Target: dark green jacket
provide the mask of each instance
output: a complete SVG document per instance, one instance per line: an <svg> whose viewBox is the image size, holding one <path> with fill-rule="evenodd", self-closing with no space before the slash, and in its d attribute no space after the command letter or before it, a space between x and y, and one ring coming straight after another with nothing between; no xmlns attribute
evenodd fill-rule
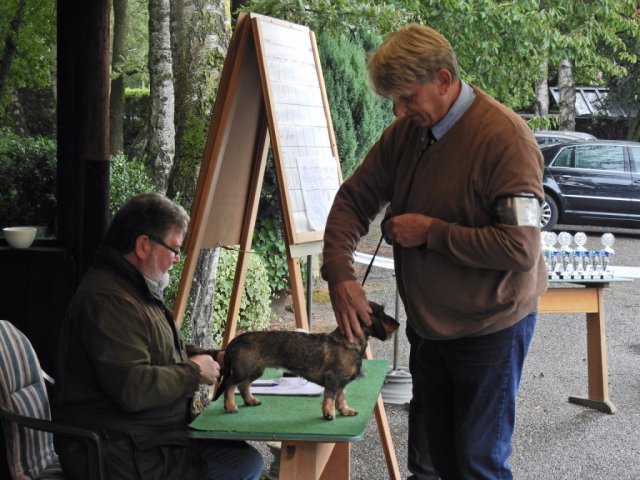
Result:
<svg viewBox="0 0 640 480"><path fill-rule="evenodd" d="M56 393L52 411L55 419L102 432L109 446L111 478L146 479L187 478L206 478L201 472L201 462L193 457L185 431L190 418L190 401L198 387L199 367L188 359L191 354L212 352L184 344L175 325L171 311L149 290L143 276L113 248L102 245L93 264L83 279L67 311L60 338L56 377ZM74 445L57 438L56 446L64 467L76 461Z"/></svg>

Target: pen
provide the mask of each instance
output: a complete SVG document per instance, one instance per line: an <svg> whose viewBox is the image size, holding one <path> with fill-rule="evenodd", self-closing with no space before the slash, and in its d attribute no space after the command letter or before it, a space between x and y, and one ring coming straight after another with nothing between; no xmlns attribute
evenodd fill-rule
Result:
<svg viewBox="0 0 640 480"><path fill-rule="evenodd" d="M277 386L280 384L276 382L271 380L256 380L251 384L252 386L269 387Z"/></svg>

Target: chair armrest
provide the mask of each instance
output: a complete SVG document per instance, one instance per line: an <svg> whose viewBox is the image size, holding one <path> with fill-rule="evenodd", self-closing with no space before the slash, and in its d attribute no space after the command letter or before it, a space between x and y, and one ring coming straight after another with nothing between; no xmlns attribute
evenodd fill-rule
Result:
<svg viewBox="0 0 640 480"><path fill-rule="evenodd" d="M103 460L103 448L101 438L95 431L42 419L25 416L8 411L4 406L0 405L0 415L11 422L31 429L48 432L64 436L74 437L80 439L87 445L91 456L89 465L97 465L98 471L99 479L105 478L105 466ZM89 472L91 480L94 476L93 472Z"/></svg>

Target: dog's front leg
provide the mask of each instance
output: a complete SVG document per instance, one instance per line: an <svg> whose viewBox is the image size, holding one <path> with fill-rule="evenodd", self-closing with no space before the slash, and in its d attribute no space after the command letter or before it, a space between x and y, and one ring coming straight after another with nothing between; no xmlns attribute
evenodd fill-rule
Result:
<svg viewBox="0 0 640 480"><path fill-rule="evenodd" d="M322 406L323 417L327 420L333 420L335 417L335 403L336 397L335 393L329 390L325 386L324 396Z"/></svg>
<svg viewBox="0 0 640 480"><path fill-rule="evenodd" d="M349 416L354 416L358 414L358 412L347 405L346 400L344 389L337 391L336 400L338 409L342 415Z"/></svg>
<svg viewBox="0 0 640 480"><path fill-rule="evenodd" d="M249 382L244 382L239 385L238 388L242 397L246 406L256 406L261 404L260 400L252 395L250 389L251 381L247 381Z"/></svg>

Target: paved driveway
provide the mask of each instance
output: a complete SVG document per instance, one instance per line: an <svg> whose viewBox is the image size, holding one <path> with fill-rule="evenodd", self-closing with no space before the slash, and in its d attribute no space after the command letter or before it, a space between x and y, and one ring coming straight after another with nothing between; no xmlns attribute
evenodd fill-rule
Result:
<svg viewBox="0 0 640 480"><path fill-rule="evenodd" d="M610 415L568 403L569 395L587 396L586 332L584 314L541 314L524 371L518 402L516 431L511 462L515 479L521 480L566 480L640 479L640 279L630 283L617 284L606 291L605 298L610 398L618 411ZM373 480L388 478L386 467L375 422L371 420L364 440L353 445L351 474L353 480ZM583 227L578 229L586 232L589 240L588 247L598 245L600 234L610 230L616 235L614 264L640 267L640 231ZM386 409L403 478L408 475L406 468L406 436L407 412L404 406L387 404ZM374 268L365 286L373 300L380 297L391 309L395 296L392 272ZM371 342L375 357L393 360L393 343ZM408 364L408 346L405 335L400 335L398 361L400 366ZM575 233L577 228L560 226L555 232L565 229ZM377 233L373 227L371 237L375 243ZM401 308L401 321L404 326L404 313Z"/></svg>

